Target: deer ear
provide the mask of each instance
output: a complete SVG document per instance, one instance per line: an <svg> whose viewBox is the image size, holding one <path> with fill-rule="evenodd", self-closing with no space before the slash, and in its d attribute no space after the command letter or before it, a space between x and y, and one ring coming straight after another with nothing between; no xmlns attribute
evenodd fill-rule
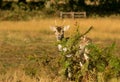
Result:
<svg viewBox="0 0 120 82"><path fill-rule="evenodd" d="M63 30L65 31L69 29L71 27L68 25L66 26L64 26Z"/></svg>
<svg viewBox="0 0 120 82"><path fill-rule="evenodd" d="M54 27L50 26L50 28L52 31L56 31L56 27Z"/></svg>

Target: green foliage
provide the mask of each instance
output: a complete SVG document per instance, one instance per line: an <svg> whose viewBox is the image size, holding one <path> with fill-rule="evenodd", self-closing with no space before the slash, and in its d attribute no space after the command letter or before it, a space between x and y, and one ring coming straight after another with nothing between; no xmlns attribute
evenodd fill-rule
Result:
<svg viewBox="0 0 120 82"><path fill-rule="evenodd" d="M54 0L54 2L52 2L49 0L41 0L33 1L35 0L28 2L19 0L19 2L18 3L13 1L6 1L0 0L0 9L3 10L11 10L13 7L13 3L14 4L18 6L19 6L20 9L27 11L29 9L30 11L28 12L35 11L42 11L43 14L44 12L43 16L44 14L47 15L51 14L52 16L56 15L54 16L59 16L58 13L62 11L67 12L75 11L76 12L85 11L87 12L87 16L94 16L92 15L101 16L109 16L113 14L118 15L120 14L120 8L119 10L120 1L118 0L96 0L98 1L94 0L89 0L89 4L88 2L87 4L85 0ZM46 9L46 5L45 7L46 3L49 3L47 8ZM14 8L18 8L16 7L14 7Z"/></svg>
<svg viewBox="0 0 120 82"><path fill-rule="evenodd" d="M98 80L101 81L106 81L110 78L116 77L119 76L120 71L119 67L120 69L120 58L116 57L115 53L114 55L115 50L116 46L115 48L115 43L112 44L112 45L105 47L101 47L95 44L96 43L91 43L87 46L86 46L89 50L89 55L88 53L89 59L89 61L85 62L82 67L80 67L79 62L80 62L80 58L75 57L80 54L79 49L79 43L81 40L82 35L86 35L91 29L90 27L85 33L81 34L78 29L80 28L78 26L77 29L74 34L74 35L71 36L69 40L64 39L60 42L58 43L64 46L63 47L67 48L67 51L66 52L64 51L61 52L62 56L63 56L61 60L64 60L61 63L63 68L62 69L64 73L61 74L63 74L67 77L69 76L67 75L69 72L68 73L68 68L72 69L71 70L72 75L71 79L77 81L79 80L82 75L84 79L86 76L86 74L93 79L97 78L96 81ZM70 55L72 56L67 57L65 56ZM88 80L90 80L89 78ZM67 71L67 74L66 73Z"/></svg>
<svg viewBox="0 0 120 82"><path fill-rule="evenodd" d="M90 56L89 70L93 70L94 69L99 73L103 73L103 76L106 78L103 80L109 80L107 79L112 78L118 76L119 76L120 68L119 70L120 66L120 58L116 57L115 53L114 55L115 47L115 43L113 43L113 44L109 46L104 48L100 48L100 47L94 44L93 44L89 46L90 52L89 56Z"/></svg>
<svg viewBox="0 0 120 82"><path fill-rule="evenodd" d="M52 8L47 8L42 11L47 15L51 15L55 13L55 10Z"/></svg>
<svg viewBox="0 0 120 82"><path fill-rule="evenodd" d="M82 36L86 34L91 30L89 28L85 33L81 34L79 31L79 26L78 26L74 34L74 35L71 36L68 40L64 39L60 42L57 44L60 44L64 47L62 48L67 48L67 51L66 52L64 51L61 52L62 56L63 56L61 60L63 60L62 63L61 62L63 68L61 69L65 71L64 72L63 75L64 73L67 78L69 74L68 70L69 68L72 73L72 75L71 79L78 80L80 76L84 76L86 73L88 66L89 62L87 62L85 63L83 68L81 68L79 64L81 62L79 61L80 59L75 56L80 54L79 49L79 43L81 39ZM68 55L72 55L69 57L65 57Z"/></svg>

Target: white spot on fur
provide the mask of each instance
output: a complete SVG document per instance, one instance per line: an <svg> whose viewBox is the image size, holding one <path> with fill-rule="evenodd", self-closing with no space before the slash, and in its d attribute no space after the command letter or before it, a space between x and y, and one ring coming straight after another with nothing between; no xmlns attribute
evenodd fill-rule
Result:
<svg viewBox="0 0 120 82"><path fill-rule="evenodd" d="M61 51L62 51L62 45L60 44L58 44L58 50Z"/></svg>
<svg viewBox="0 0 120 82"><path fill-rule="evenodd" d="M87 59L89 58L86 53L84 53L85 60L89 60Z"/></svg>
<svg viewBox="0 0 120 82"><path fill-rule="evenodd" d="M83 65L80 61L79 63L82 68Z"/></svg>

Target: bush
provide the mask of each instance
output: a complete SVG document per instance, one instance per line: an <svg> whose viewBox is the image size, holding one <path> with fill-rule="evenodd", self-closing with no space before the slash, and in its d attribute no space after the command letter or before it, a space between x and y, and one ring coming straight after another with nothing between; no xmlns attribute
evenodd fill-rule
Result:
<svg viewBox="0 0 120 82"><path fill-rule="evenodd" d="M80 38L84 35L88 33L90 30L90 29L83 34L80 33L78 29L80 28L77 28L76 32L72 34L75 34L69 38L71 39L67 40L63 39L59 44L62 44L64 49L65 46L67 49L66 53L65 51L62 51L61 54L62 57L61 60L61 65L62 69L61 70L61 74L65 76L65 77L78 82L80 81L84 82L85 80L95 82L105 82L109 79L111 78L120 76L120 58L116 57L114 53L115 49L115 43L114 43L111 45L107 47L101 47L95 44L96 43L91 43L85 47L89 50L88 57L89 55L89 61L86 61L81 68L81 65L80 67L81 56L79 57L75 57L81 54L79 51L79 43L81 40ZM72 56L67 57L65 56L70 55ZM68 76L71 74L71 77Z"/></svg>

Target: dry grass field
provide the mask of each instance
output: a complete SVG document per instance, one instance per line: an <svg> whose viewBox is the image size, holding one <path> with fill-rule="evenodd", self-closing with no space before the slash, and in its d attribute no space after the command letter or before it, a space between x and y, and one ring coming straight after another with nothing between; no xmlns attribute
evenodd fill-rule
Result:
<svg viewBox="0 0 120 82"><path fill-rule="evenodd" d="M63 24L68 25L72 26L71 27L71 30L75 29L74 28L74 24L77 22L80 26L80 30L83 31L84 31L91 26L95 27L94 28L92 32L91 32L89 36L92 38L98 38L103 40L106 39L120 39L120 36L118 36L120 32L119 30L120 28L120 19L118 18L91 18L87 19L65 19L65 23ZM61 25L63 20L57 19L42 19L44 20L40 19L42 20L36 20L21 22L22 21L18 22L12 22L8 21L0 22L0 30L3 31L1 30L8 31L12 30L27 31L47 31L51 30L49 28L49 26L53 26L55 25L54 22L56 20L58 25ZM70 32L71 34L71 31Z"/></svg>
<svg viewBox="0 0 120 82"><path fill-rule="evenodd" d="M0 21L0 82L65 82L67 81L63 78L59 76L58 71L59 67L57 63L59 60L59 53L57 50L56 44L56 40L54 34L50 29L49 27L55 25L54 21L56 20L58 25L62 25L62 20L57 18L55 19L43 19L39 20L23 21ZM86 19L64 19L65 21L64 25L70 25L70 30L64 35L69 36L71 36L76 27L75 26L76 21L80 27L81 34L82 33L84 33L90 26L94 27L92 31L86 35L89 37L93 40L94 43L98 44L103 46L108 45L114 42L116 42L116 48L117 46L116 52L119 57L120 55L120 50L119 52L120 44L120 19L118 18L90 18ZM112 81L110 82L117 82L116 79L112 79ZM40 61L36 63L35 62L35 61Z"/></svg>

